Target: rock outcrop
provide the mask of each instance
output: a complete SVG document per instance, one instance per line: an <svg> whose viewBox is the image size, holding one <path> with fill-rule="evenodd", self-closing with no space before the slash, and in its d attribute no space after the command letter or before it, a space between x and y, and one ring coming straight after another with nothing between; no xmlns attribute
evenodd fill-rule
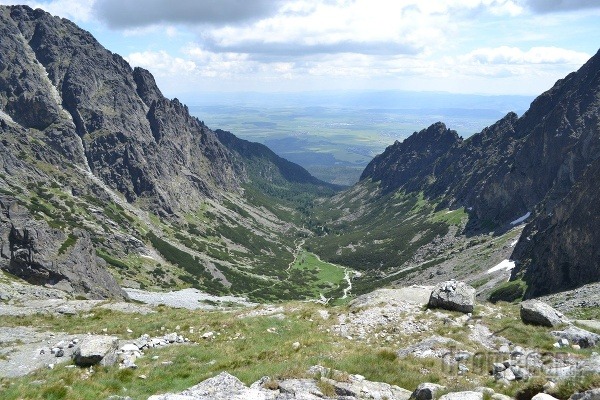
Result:
<svg viewBox="0 0 600 400"><path fill-rule="evenodd" d="M570 326L565 329L560 331L553 331L552 335L559 339L566 339L570 343L575 344L583 348L596 347L594 346L600 345L600 335L574 326Z"/></svg>
<svg viewBox="0 0 600 400"><path fill-rule="evenodd" d="M375 157L367 166L361 176L360 180L369 179L380 182L385 192L401 188L412 190L419 188L427 177L435 172L436 161L454 147L459 145L462 141L457 132L449 129L442 123L436 123L427 128L415 133L401 143L397 141L392 145L387 147L383 153Z"/></svg>
<svg viewBox="0 0 600 400"><path fill-rule="evenodd" d="M109 366L115 364L117 360L118 338L111 336L94 336L83 339L75 350L72 357L75 364L82 367L86 367L98 364L104 366Z"/></svg>
<svg viewBox="0 0 600 400"><path fill-rule="evenodd" d="M445 387L439 384L431 383L426 382L419 385L414 391L411 396L411 399L420 400L432 400L436 397L435 394L439 391L445 389Z"/></svg>
<svg viewBox="0 0 600 400"><path fill-rule="evenodd" d="M567 318L565 318L563 314L553 308L549 305L539 300L528 300L521 303L520 308L520 317L523 322L529 324L553 327L569 322Z"/></svg>
<svg viewBox="0 0 600 400"><path fill-rule="evenodd" d="M74 295L82 295L93 299L110 298L124 299L128 297L112 276L98 261L88 232L77 228L68 234L59 229L52 229L43 219L35 219L33 215L15 199L7 196L0 196L0 267L33 284L44 285L60 289Z"/></svg>
<svg viewBox="0 0 600 400"><path fill-rule="evenodd" d="M600 388L596 388L598 389L593 389L580 393L576 393L572 395L569 399L570 400L600 400Z"/></svg>
<svg viewBox="0 0 600 400"><path fill-rule="evenodd" d="M411 394L409 391L396 386L378 382L372 382L359 375L344 375L344 380L329 379L324 376L340 374L340 371L332 371L320 366L314 366L308 372L316 375L315 379L293 379L273 380L266 376L248 387L237 378L226 372L221 373L177 394L152 395L148 400L158 400L209 399L218 400L241 399L288 400L296 399L310 400L342 398L350 400L355 399L373 399L408 400Z"/></svg>
<svg viewBox="0 0 600 400"><path fill-rule="evenodd" d="M465 313L470 313L474 310L476 289L463 282L453 281L448 281L440 283L434 287L429 298L428 307L433 308L441 308L453 311L457 311Z"/></svg>

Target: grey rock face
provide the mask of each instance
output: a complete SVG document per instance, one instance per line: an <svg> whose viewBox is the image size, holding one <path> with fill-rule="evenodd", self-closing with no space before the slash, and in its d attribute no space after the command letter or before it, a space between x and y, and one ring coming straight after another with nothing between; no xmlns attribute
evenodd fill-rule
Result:
<svg viewBox="0 0 600 400"><path fill-rule="evenodd" d="M526 296L535 296L567 289L573 289L587 283L600 281L600 248L597 244L600 236L600 216L594 207L600 197L600 188L597 183L600 175L600 159L591 162L583 176L567 195L551 210L543 213L524 228L522 236L511 257L519 262L513 271L514 275L525 269L524 277L529 284Z"/></svg>
<svg viewBox="0 0 600 400"><path fill-rule="evenodd" d="M94 299L111 298L128 298L127 294L122 290L108 271L97 263L95 251L89 235L86 231L75 228L69 236L61 230L52 228L43 220L36 220L25 207L19 205L16 199L6 196L0 196L0 267L33 284L48 285L75 294L80 294Z"/></svg>
<svg viewBox="0 0 600 400"><path fill-rule="evenodd" d="M448 129L441 122L415 133L402 142L396 142L390 146L381 154L377 156L370 162L361 175L361 180L368 179L380 182L385 191L390 191L402 187L413 189L422 185L423 180L435 166L436 161L452 148L462 142L456 131Z"/></svg>
<svg viewBox="0 0 600 400"><path fill-rule="evenodd" d="M103 366L109 366L115 364L117 360L118 338L110 336L102 337L95 336L83 339L73 354L73 359L76 365L85 367L99 364Z"/></svg>
<svg viewBox="0 0 600 400"><path fill-rule="evenodd" d="M475 301L476 290L463 282L451 281L447 281L439 284L434 287L429 300L428 307L433 308L441 308L453 311L457 311L465 313L473 312Z"/></svg>
<svg viewBox="0 0 600 400"><path fill-rule="evenodd" d="M538 300L528 300L521 303L520 310L520 317L524 323L553 327L569 321L564 316L564 315L547 304Z"/></svg>
<svg viewBox="0 0 600 400"><path fill-rule="evenodd" d="M214 133L196 118L190 116L188 109L176 99L170 100L163 97L150 72L140 69L133 70L123 58L105 49L87 32L68 21L25 6L3 6L0 10L0 28L3 39L0 50L3 55L0 82L0 108L22 127L40 129L45 135L44 140L68 159L91 171L113 189L118 190L130 201L143 197L159 212L169 214L181 209L188 209L207 196L218 197L220 190L237 191L245 176L243 168L234 162L232 155L219 141Z"/></svg>
<svg viewBox="0 0 600 400"><path fill-rule="evenodd" d="M570 343L579 345L581 348L585 348L597 346L600 342L600 335L594 333L574 326L570 326L564 330L558 331L553 331L552 335L560 339L567 339Z"/></svg>

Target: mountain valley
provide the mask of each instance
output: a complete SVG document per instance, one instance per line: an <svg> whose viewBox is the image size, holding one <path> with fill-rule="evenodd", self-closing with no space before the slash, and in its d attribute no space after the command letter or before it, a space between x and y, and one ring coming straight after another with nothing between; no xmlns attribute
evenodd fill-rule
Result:
<svg viewBox="0 0 600 400"><path fill-rule="evenodd" d="M347 188L318 180L302 167L278 156L266 146L238 138L234 133L208 127L177 99L165 99L150 72L130 65L72 22L26 6L0 6L0 369L0 397L59 399L103 398L243 398L419 398L414 390L422 383L440 384L438 398L463 399L455 393L477 393L468 399L529 400L542 391L565 400L578 391L596 397L600 367L596 345L600 343L598 283L600 279L598 192L595 182L600 169L600 53L537 98L521 117L512 112L467 140L440 121L388 147L367 165L358 183ZM109 341L105 365L76 364L84 342ZM528 304L536 305L535 313L557 316L551 327L523 315ZM226 370L236 378L224 375L182 395L159 395L183 390ZM447 299L449 304L432 302L436 294ZM478 364L477 354L490 356Z"/></svg>

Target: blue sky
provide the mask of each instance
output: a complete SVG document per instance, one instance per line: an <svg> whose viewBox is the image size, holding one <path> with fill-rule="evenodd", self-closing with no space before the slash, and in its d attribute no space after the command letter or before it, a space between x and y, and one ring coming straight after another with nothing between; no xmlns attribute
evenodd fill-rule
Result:
<svg viewBox="0 0 600 400"><path fill-rule="evenodd" d="M227 0L56 0L28 1L24 3L70 19L91 33L108 49L122 55L134 66L141 66L151 71L165 94L171 97L194 93L256 91L379 90L386 89L488 94L538 94L550 88L556 80L577 69L600 48L600 2L592 0ZM0 4L16 4L5 0L0 0Z"/></svg>

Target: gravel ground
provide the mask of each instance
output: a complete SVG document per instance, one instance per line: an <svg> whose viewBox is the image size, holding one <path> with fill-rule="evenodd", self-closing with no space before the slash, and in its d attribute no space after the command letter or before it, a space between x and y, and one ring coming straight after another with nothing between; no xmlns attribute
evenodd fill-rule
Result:
<svg viewBox="0 0 600 400"><path fill-rule="evenodd" d="M539 297L539 299L550 304L555 308L564 313L567 313L581 307L600 307L600 283L592 283L573 290L558 293Z"/></svg>
<svg viewBox="0 0 600 400"><path fill-rule="evenodd" d="M124 288L131 299L137 300L155 306L163 304L175 308L198 309L205 309L207 310L220 309L231 306L246 307L256 306L256 303L252 303L241 297L229 296L214 296L192 288L168 292L151 292L138 289Z"/></svg>
<svg viewBox="0 0 600 400"><path fill-rule="evenodd" d="M42 368L47 368L51 364L56 367L60 364L65 363L71 360L71 356L75 348L64 348L64 354L61 358L50 353L50 348L62 341L68 342L74 339L82 339L86 335L71 335L64 333L38 332L34 328L26 327L0 327L0 362L0 377L17 377L26 375L35 370ZM45 349L44 354L41 354L41 349Z"/></svg>

